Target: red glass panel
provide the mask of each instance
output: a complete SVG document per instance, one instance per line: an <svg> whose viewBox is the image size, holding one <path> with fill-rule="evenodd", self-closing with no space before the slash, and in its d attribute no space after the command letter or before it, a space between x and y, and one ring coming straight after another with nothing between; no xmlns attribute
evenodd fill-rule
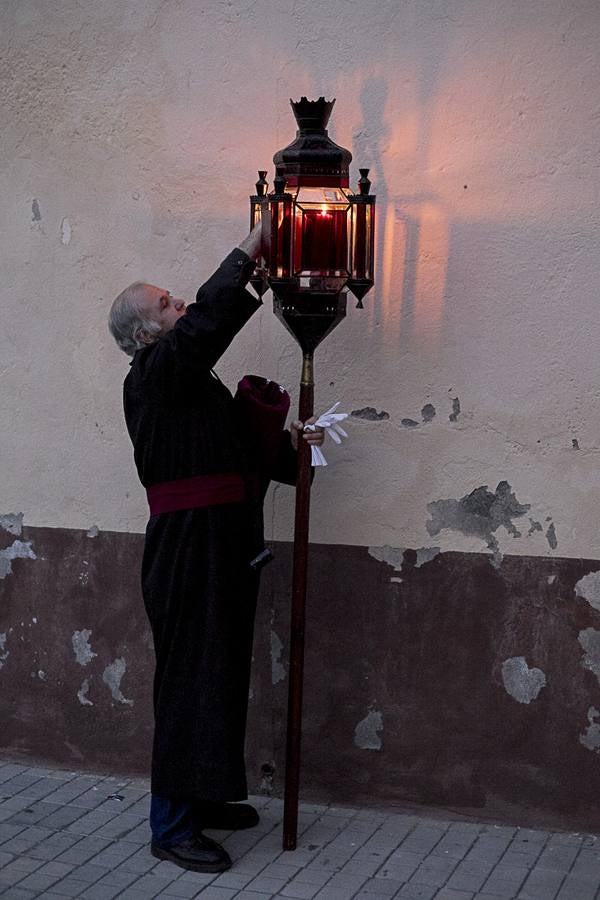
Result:
<svg viewBox="0 0 600 900"><path fill-rule="evenodd" d="M348 260L348 229L347 208L319 208L307 209L296 205L294 219L294 269L296 274L303 272L324 275L343 272L347 272Z"/></svg>
<svg viewBox="0 0 600 900"><path fill-rule="evenodd" d="M301 267L303 271L316 271L324 273L331 270L345 270L347 262L347 247L346 214L345 210L303 210Z"/></svg>
<svg viewBox="0 0 600 900"><path fill-rule="evenodd" d="M296 194L293 213L294 221L293 273L297 276L305 276L340 277L348 274L349 218L349 206L345 192L337 186L331 187L321 183L319 186L301 187Z"/></svg>

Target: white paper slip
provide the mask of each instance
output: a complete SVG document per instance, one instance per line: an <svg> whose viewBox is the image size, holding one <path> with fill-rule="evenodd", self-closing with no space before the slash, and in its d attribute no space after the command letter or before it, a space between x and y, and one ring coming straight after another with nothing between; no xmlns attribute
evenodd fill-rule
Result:
<svg viewBox="0 0 600 900"><path fill-rule="evenodd" d="M314 432L319 427L324 428L326 432L336 444L340 444L343 438L347 438L348 434L338 423L349 417L347 413L338 413L334 411L339 407L341 401L339 401L319 417L316 422L305 426L304 430ZM311 446L311 464L314 466L326 466L327 462L320 448L316 446Z"/></svg>

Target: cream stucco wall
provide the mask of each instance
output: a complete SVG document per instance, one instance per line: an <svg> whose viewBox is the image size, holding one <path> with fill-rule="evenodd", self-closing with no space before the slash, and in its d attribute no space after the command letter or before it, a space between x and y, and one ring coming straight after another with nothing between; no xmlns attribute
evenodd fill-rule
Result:
<svg viewBox="0 0 600 900"><path fill-rule="evenodd" d="M515 522L523 536L513 539L502 527L495 533L503 552L600 557L599 313L600 6L593 0L379 0L312 2L289 0L137 0L128 4L114 0L7 0L0 6L2 309L0 341L1 513L24 512L26 524L138 531L145 526L145 500L135 475L119 402L127 360L111 342L104 323L111 300L127 283L142 277L189 296L247 229L248 200L259 167L272 169L271 155L294 136L289 96L337 97L329 133L353 152L353 183L360 165L369 165L378 199L377 285L360 312L350 303L349 315L316 354L318 410L339 399L348 411L371 406L390 415L384 420L350 419L348 444L326 450L331 465L315 483L311 538L323 542L481 550L486 542L455 529L429 535L427 503L507 481L529 513ZM265 305L228 352L218 370L230 387L247 370L275 377L297 396L300 352L272 314L269 293ZM281 539L291 535L292 491L280 487L267 499L268 534ZM426 403L436 408L432 422L421 422ZM528 536L530 517L542 525ZM553 523L558 544L545 536Z"/></svg>

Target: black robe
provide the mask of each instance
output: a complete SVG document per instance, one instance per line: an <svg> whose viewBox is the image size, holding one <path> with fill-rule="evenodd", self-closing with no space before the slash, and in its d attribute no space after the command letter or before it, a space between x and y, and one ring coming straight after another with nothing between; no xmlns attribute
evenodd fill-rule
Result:
<svg viewBox="0 0 600 900"><path fill-rule="evenodd" d="M142 568L142 594L153 635L156 658L154 689L155 732L152 759L152 792L165 797L234 801L247 798L244 746L254 623L259 576L248 564L263 547L262 499L177 511L149 517ZM124 384L124 411L139 476L144 486L205 474L248 471L255 467L233 396L210 370L236 335L262 303L244 289L255 265L240 249L234 250L205 284L172 330L152 345L136 352ZM294 484L297 463L288 432L283 433L274 479Z"/></svg>

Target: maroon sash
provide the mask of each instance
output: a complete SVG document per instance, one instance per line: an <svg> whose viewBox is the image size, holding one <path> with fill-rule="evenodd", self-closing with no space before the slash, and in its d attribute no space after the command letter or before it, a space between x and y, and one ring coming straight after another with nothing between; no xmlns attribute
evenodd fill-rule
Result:
<svg viewBox="0 0 600 900"><path fill-rule="evenodd" d="M241 474L236 472L207 475L201 475L161 483L150 486L146 489L151 516L186 509L222 504L244 502L247 497L246 484Z"/></svg>

